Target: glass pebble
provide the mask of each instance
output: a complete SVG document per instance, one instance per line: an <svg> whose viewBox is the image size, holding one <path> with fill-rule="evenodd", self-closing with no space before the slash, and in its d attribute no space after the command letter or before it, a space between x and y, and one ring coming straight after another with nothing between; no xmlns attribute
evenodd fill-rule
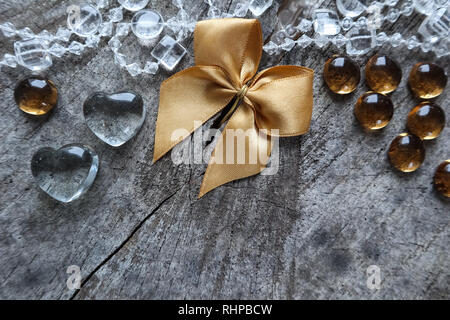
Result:
<svg viewBox="0 0 450 320"><path fill-rule="evenodd" d="M429 102L422 102L411 110L407 118L407 126L409 131L417 136L423 140L430 140L434 139L438 137L442 131L445 125L445 114L443 110L437 105L433 103Z"/></svg>
<svg viewBox="0 0 450 320"><path fill-rule="evenodd" d="M52 81L41 76L33 75L19 82L14 91L14 96L17 106L25 113L38 116L46 114L56 106L58 102L58 90Z"/></svg>
<svg viewBox="0 0 450 320"><path fill-rule="evenodd" d="M438 192L439 192L444 196L450 198L450 159L448 159L441 163L437 168L434 176L433 183L434 181L434 186Z"/></svg>
<svg viewBox="0 0 450 320"><path fill-rule="evenodd" d="M79 8L79 11L70 12L68 16L67 22L69 29L79 36L86 37L97 32L99 28L102 23L102 17L99 11L94 7L90 5L84 5Z"/></svg>
<svg viewBox="0 0 450 320"><path fill-rule="evenodd" d="M324 80L332 92L339 94L348 94L352 92L356 89L358 84L360 80L360 70L357 64L347 57L345 56L335 55L326 61L323 74Z"/></svg>
<svg viewBox="0 0 450 320"><path fill-rule="evenodd" d="M442 68L435 64L426 62L422 62L416 64L412 69L409 76L408 82L409 86L414 94L418 97L424 99L430 99L439 96L443 91L446 85L447 81L447 76Z"/></svg>
<svg viewBox="0 0 450 320"><path fill-rule="evenodd" d="M355 105L354 112L355 116L362 127L368 130L378 130L385 127L389 123L392 118L394 110L393 105L391 99L383 94L374 92L367 92L359 97Z"/></svg>
<svg viewBox="0 0 450 320"><path fill-rule="evenodd" d="M163 29L164 25L164 20L158 12L151 10L141 10L134 15L131 22L131 27L132 31L138 38L147 40L155 38L160 35Z"/></svg>
<svg viewBox="0 0 450 320"><path fill-rule="evenodd" d="M365 70L365 79L367 84L373 91L385 94L389 93L395 90L398 86L401 80L402 74L401 69L398 64L387 56L385 55L377 54L370 58L366 65Z"/></svg>
<svg viewBox="0 0 450 320"><path fill-rule="evenodd" d="M388 151L388 157L391 164L394 168L400 171L405 172L412 172L418 169L423 162L425 157L425 149L422 140L418 137L412 134L407 133L403 133L399 135L392 141Z"/></svg>

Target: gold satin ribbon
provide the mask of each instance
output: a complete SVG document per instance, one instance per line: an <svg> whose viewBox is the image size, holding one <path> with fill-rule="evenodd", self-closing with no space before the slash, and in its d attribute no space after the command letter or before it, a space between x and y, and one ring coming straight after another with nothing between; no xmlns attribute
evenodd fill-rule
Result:
<svg viewBox="0 0 450 320"><path fill-rule="evenodd" d="M225 183L260 173L266 167L272 148L273 128L278 130L277 137L303 135L309 128L313 103L312 85L313 81L313 69L297 66L278 66L266 69L256 75L262 52L262 35L260 23L255 19L226 18L209 20L198 22L194 34L194 46L195 66L177 73L162 83L160 91L160 99L154 146L154 163L209 119L221 111L236 97L235 103L222 121L228 121L215 148L204 176L198 197ZM238 154L238 139L225 133L230 129L246 133L244 154ZM171 134L178 129L185 129L185 133L174 142ZM250 158L253 154L263 155L255 160ZM234 161L227 161L234 156ZM244 163L238 159L245 159Z"/></svg>

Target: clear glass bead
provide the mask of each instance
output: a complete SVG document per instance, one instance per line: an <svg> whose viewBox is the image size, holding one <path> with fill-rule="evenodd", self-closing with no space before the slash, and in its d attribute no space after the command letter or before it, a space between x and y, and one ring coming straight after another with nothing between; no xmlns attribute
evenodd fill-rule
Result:
<svg viewBox="0 0 450 320"><path fill-rule="evenodd" d="M281 49L285 51L290 51L295 45L297 43L293 40L289 38L285 38L285 39L281 46Z"/></svg>
<svg viewBox="0 0 450 320"><path fill-rule="evenodd" d="M270 41L265 45L263 46L263 50L269 55L275 55L279 53L280 51L280 47L272 41Z"/></svg>
<svg viewBox="0 0 450 320"><path fill-rule="evenodd" d="M85 45L90 48L98 47L98 45L101 39L99 35L92 35L86 38Z"/></svg>
<svg viewBox="0 0 450 320"><path fill-rule="evenodd" d="M157 71L159 67L158 63L150 61L148 61L145 65L145 66L142 71L146 74L156 74Z"/></svg>
<svg viewBox="0 0 450 320"><path fill-rule="evenodd" d="M101 9L106 8L109 4L109 0L95 0L94 3L97 9Z"/></svg>
<svg viewBox="0 0 450 320"><path fill-rule="evenodd" d="M312 21L303 18L298 25L298 29L304 33L305 33L311 30L313 25Z"/></svg>
<svg viewBox="0 0 450 320"><path fill-rule="evenodd" d="M336 5L339 12L344 16L353 18L358 16L364 12L366 8L360 1L356 0L336 0Z"/></svg>
<svg viewBox="0 0 450 320"><path fill-rule="evenodd" d="M1 60L1 64L3 64L12 68L15 68L17 65L17 60L15 56L10 54L5 54L2 61Z"/></svg>
<svg viewBox="0 0 450 320"><path fill-rule="evenodd" d="M382 46L387 40L388 42L388 37L385 32L380 32L380 33L376 35L376 45L378 46Z"/></svg>
<svg viewBox="0 0 450 320"><path fill-rule="evenodd" d="M121 67L125 67L127 64L126 60L126 56L124 54L117 52L115 52L114 57L114 62L120 66Z"/></svg>
<svg viewBox="0 0 450 320"><path fill-rule="evenodd" d="M122 45L119 39L115 37L112 37L108 42L109 47L115 52L119 49Z"/></svg>
<svg viewBox="0 0 450 320"><path fill-rule="evenodd" d="M396 8L390 8L387 14L387 20L392 23L396 22L400 15L400 13L398 9Z"/></svg>
<svg viewBox="0 0 450 320"><path fill-rule="evenodd" d="M312 42L312 39L308 36L304 34L297 40L297 43L300 47L305 48L309 46Z"/></svg>
<svg viewBox="0 0 450 320"><path fill-rule="evenodd" d="M337 47L342 47L347 43L347 39L344 35L340 34L337 35L337 36L332 39L332 43Z"/></svg>
<svg viewBox="0 0 450 320"><path fill-rule="evenodd" d="M137 63L133 63L131 64L126 66L127 71L129 72L131 76L135 77L141 74L142 72L141 68L140 67Z"/></svg>
<svg viewBox="0 0 450 320"><path fill-rule="evenodd" d="M443 7L433 12L430 16L425 19L419 27L418 32L423 36L424 40L434 43L441 39L447 38L450 34L450 7Z"/></svg>
<svg viewBox="0 0 450 320"><path fill-rule="evenodd" d="M149 0L118 0L121 5L127 10L132 11L138 11L144 8L148 4Z"/></svg>
<svg viewBox="0 0 450 320"><path fill-rule="evenodd" d="M5 23L1 24L0 23L0 28L5 36L6 37L13 37L16 33L17 31L15 27L12 23L8 22Z"/></svg>
<svg viewBox="0 0 450 320"><path fill-rule="evenodd" d="M81 43L77 41L74 41L69 45L68 50L69 52L76 55L81 55L84 50L84 45Z"/></svg>
<svg viewBox="0 0 450 320"><path fill-rule="evenodd" d="M394 47L397 47L401 45L403 40L403 39L400 33L394 33L390 38L391 45Z"/></svg>
<svg viewBox="0 0 450 320"><path fill-rule="evenodd" d="M405 0L402 5L400 10L402 15L409 16L413 13L414 9L414 4L412 0Z"/></svg>
<svg viewBox="0 0 450 320"><path fill-rule="evenodd" d="M176 66L181 60L186 53L186 49L170 36L166 35L154 48L151 53L151 54L165 69L169 70L173 70Z"/></svg>
<svg viewBox="0 0 450 320"><path fill-rule="evenodd" d="M128 23L118 23L116 27L116 36L121 37L126 36L129 32L130 28L130 24Z"/></svg>
<svg viewBox="0 0 450 320"><path fill-rule="evenodd" d="M112 35L113 29L113 23L111 22L106 22L102 24L99 31L100 36L104 37L108 37Z"/></svg>
<svg viewBox="0 0 450 320"><path fill-rule="evenodd" d="M75 10L69 13L67 22L69 29L78 35L82 37L86 37L97 32L99 28L102 23L102 17L99 11L94 7L90 5L84 5Z"/></svg>
<svg viewBox="0 0 450 320"><path fill-rule="evenodd" d="M432 43L428 41L425 41L420 44L420 46L421 50L426 53L430 51L431 49L432 51L433 45Z"/></svg>
<svg viewBox="0 0 450 320"><path fill-rule="evenodd" d="M406 44L407 48L411 50L415 48L420 45L418 38L415 36L413 36L409 38L406 42Z"/></svg>
<svg viewBox="0 0 450 320"><path fill-rule="evenodd" d="M317 47L322 48L327 45L330 41L330 40L327 36L319 35L314 39L314 41Z"/></svg>
<svg viewBox="0 0 450 320"><path fill-rule="evenodd" d="M272 6L273 0L251 0L249 5L249 9L252 13L253 15L257 17L262 15L268 8Z"/></svg>
<svg viewBox="0 0 450 320"><path fill-rule="evenodd" d="M243 0L245 1L234 2L233 1L231 5L229 11L232 12L232 16L237 17L245 17L248 11L250 2L249 0Z"/></svg>
<svg viewBox="0 0 450 320"><path fill-rule="evenodd" d="M360 55L368 53L375 45L375 41L374 32L366 29L361 29L354 27L346 35L348 40L346 44L346 48L347 54L352 55Z"/></svg>
<svg viewBox="0 0 450 320"><path fill-rule="evenodd" d="M339 19L337 15L334 11L326 9L315 9L313 16L313 21L314 29L318 34L323 35L337 35L340 31L340 26Z"/></svg>
<svg viewBox="0 0 450 320"><path fill-rule="evenodd" d="M109 10L108 16L110 21L115 22L119 22L123 20L123 12L122 7L117 7L115 8L111 8L113 9Z"/></svg>
<svg viewBox="0 0 450 320"><path fill-rule="evenodd" d="M353 20L349 17L344 17L341 22L341 26L344 31L347 31L352 28L354 24Z"/></svg>
<svg viewBox="0 0 450 320"><path fill-rule="evenodd" d="M57 33L56 32L56 37L61 41L67 42L69 41L72 34L72 33L73 32L68 29L63 27L59 27Z"/></svg>
<svg viewBox="0 0 450 320"><path fill-rule="evenodd" d="M151 10L141 10L134 15L131 22L131 27L132 31L138 38L143 39L151 39L155 38L160 35L163 29L164 25L164 20L158 12Z"/></svg>
<svg viewBox="0 0 450 320"><path fill-rule="evenodd" d="M359 18L358 18L355 24L356 27L361 29L366 28L367 24L367 18L365 17L361 17Z"/></svg>
<svg viewBox="0 0 450 320"><path fill-rule="evenodd" d="M60 58L66 53L67 49L58 43L54 43L48 50L48 52L52 55L57 57Z"/></svg>
<svg viewBox="0 0 450 320"><path fill-rule="evenodd" d="M27 27L19 30L18 30L17 34L24 40L31 39L35 37L35 35L31 29Z"/></svg>
<svg viewBox="0 0 450 320"><path fill-rule="evenodd" d="M46 69L52 65L52 60L50 55L47 51L46 43L37 39L30 39L19 41L14 43L14 49L17 60L19 64L33 71L40 71Z"/></svg>

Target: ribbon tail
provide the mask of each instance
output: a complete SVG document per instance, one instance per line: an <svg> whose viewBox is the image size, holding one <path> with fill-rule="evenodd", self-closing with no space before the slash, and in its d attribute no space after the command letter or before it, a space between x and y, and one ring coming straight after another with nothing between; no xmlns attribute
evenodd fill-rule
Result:
<svg viewBox="0 0 450 320"><path fill-rule="evenodd" d="M231 181L240 179L254 175L259 174L268 164L273 145L273 138L265 132L258 129L255 123L254 109L247 103L252 103L246 100L235 112L229 120L216 145L203 179L199 194L199 198L215 188Z"/></svg>
<svg viewBox="0 0 450 320"><path fill-rule="evenodd" d="M231 86L228 76L222 68L215 66L195 66L179 72L162 83L160 91L160 98L158 114L156 125L153 161L155 162L174 147L174 146L182 141L209 119L222 110L231 100L235 94L236 90Z"/></svg>

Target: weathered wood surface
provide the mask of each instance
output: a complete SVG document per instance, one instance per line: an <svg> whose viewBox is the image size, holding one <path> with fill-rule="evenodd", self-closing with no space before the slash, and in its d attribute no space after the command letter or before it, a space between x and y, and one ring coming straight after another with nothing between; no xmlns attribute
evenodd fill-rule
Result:
<svg viewBox="0 0 450 320"><path fill-rule="evenodd" d="M310 47L306 50L296 48L281 58L280 63L303 65L315 69L313 118L310 132L302 137L286 138L280 141L280 169L276 175L252 177L220 187L198 200L197 196L205 166L174 165L168 155L156 164L151 163L160 83L170 74L162 71L153 77L133 78L113 64L111 52L103 39L99 50L89 50L80 57L66 55L63 60L56 60L48 75L58 85L61 103L48 119L38 120L23 115L13 101L13 90L17 81L28 74L24 69L3 69L0 84L2 107L0 169L0 298L65 299L136 298L272 298L276 299L325 298L450 298L449 259L449 202L433 190L432 177L437 164L450 157L449 122L439 139L426 143L426 158L421 168L411 175L394 172L387 161L386 150L393 137L404 130L407 112L417 103L406 86L407 74L414 63L423 60L437 61L448 71L450 61L414 50L385 47L381 49L399 61L404 73L400 87L391 95L395 106L394 118L388 126L378 134L366 134L357 124L352 111L357 97L367 89L362 81L357 91L345 97L331 95L322 81L322 68L327 58L338 50L331 46L321 49ZM79 201L66 205L54 201L37 189L28 167L33 153L41 146L59 147L70 142L82 142L92 145L101 157L101 170L90 192ZM114 92L128 87L142 94L148 109L147 119L139 135L123 147L114 150L100 141L84 125L81 109L83 101L94 91ZM12 21L19 27L28 26L36 32L46 29L52 32L65 22L65 11L71 1L0 0L0 22ZM404 36L414 33L423 17L414 13L388 28L388 34L399 30ZM81 291L68 290L66 268L71 265L80 265L83 279ZM366 287L366 267L377 264L381 269L381 289L373 291ZM124 49L133 59L150 54L136 43L130 35ZM167 18L177 13L170 1L153 1L149 4ZM265 38L273 31L275 7L262 16ZM208 6L200 0L192 0L190 11L204 18ZM192 42L188 42L189 53L177 70L193 65ZM1 36L1 54L12 51L12 41ZM448 112L449 88L436 101ZM362 67L371 55L356 59ZM324 6L334 6L334 1L324 1ZM269 66L265 57L261 68ZM224 1L225 9L231 1Z"/></svg>

